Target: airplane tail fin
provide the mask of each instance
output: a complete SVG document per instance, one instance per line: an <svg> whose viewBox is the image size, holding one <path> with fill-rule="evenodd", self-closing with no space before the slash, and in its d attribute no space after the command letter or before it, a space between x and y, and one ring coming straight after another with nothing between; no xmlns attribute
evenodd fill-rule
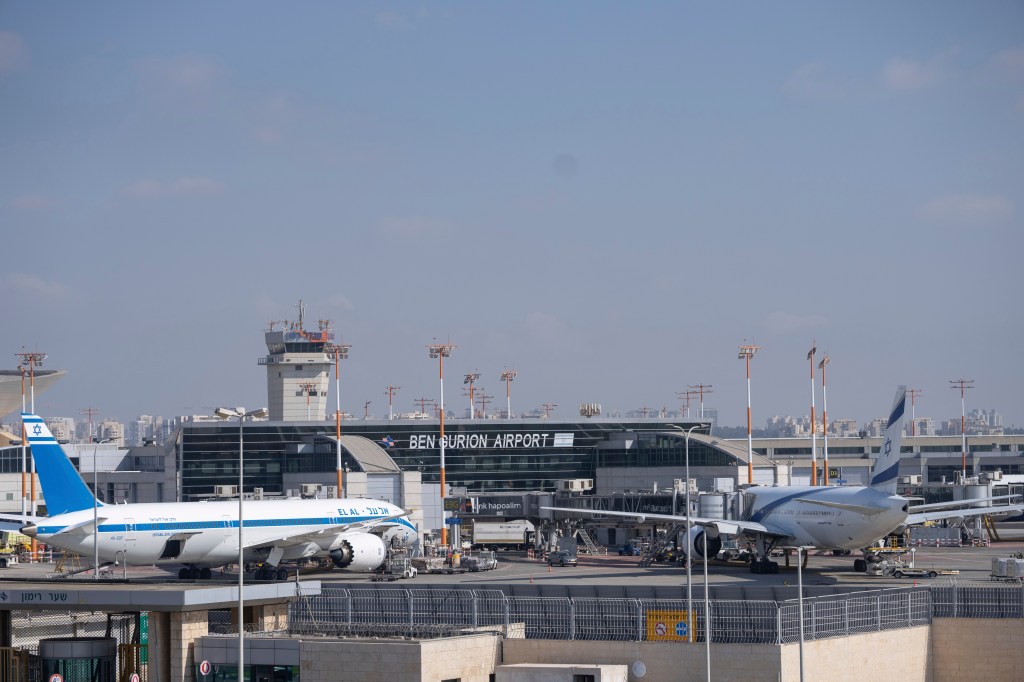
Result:
<svg viewBox="0 0 1024 682"><path fill-rule="evenodd" d="M36 415L23 413L22 416L32 454L41 483L48 514L52 516L64 513L92 508L98 502L41 418Z"/></svg>
<svg viewBox="0 0 1024 682"><path fill-rule="evenodd" d="M885 432L882 448L875 463L870 482L871 487L889 492L895 493L901 453L900 445L902 436L903 420L905 410L906 386L899 386L896 395Z"/></svg>

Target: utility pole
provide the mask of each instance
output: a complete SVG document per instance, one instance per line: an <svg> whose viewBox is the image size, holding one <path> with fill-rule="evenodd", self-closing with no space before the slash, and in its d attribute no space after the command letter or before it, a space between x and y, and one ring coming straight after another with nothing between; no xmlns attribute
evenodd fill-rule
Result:
<svg viewBox="0 0 1024 682"><path fill-rule="evenodd" d="M812 346L807 355L810 366L811 400L811 411L810 415L812 447L811 485L818 486L817 463L816 430L815 399L814 369L815 365L816 341L812 339Z"/></svg>
<svg viewBox="0 0 1024 682"><path fill-rule="evenodd" d="M312 390L317 389L317 384L313 382L304 382L299 384L299 385L302 390L306 395L307 409L307 421L311 421L310 402L310 397Z"/></svg>
<svg viewBox="0 0 1024 682"><path fill-rule="evenodd" d="M823 410L822 414L823 434L823 444L824 482L826 486L829 484L828 445L827 401L826 384L826 368L830 361L830 357L826 354L820 362L818 366L821 370L823 390Z"/></svg>
<svg viewBox="0 0 1024 682"><path fill-rule="evenodd" d="M343 485L342 448L340 440L341 434L340 381L340 360L347 359L352 344L332 344L325 348L325 353L333 353L335 362L336 396L336 498L343 498Z"/></svg>
<svg viewBox="0 0 1024 682"><path fill-rule="evenodd" d="M420 408L419 412L422 414L428 414L427 409L426 410L428 404L432 404L436 401L433 398L421 397L414 400L414 403L419 403Z"/></svg>
<svg viewBox="0 0 1024 682"><path fill-rule="evenodd" d="M373 402L368 400L364 402L364 420L368 420L368 407Z"/></svg>
<svg viewBox="0 0 1024 682"><path fill-rule="evenodd" d="M961 427L962 435L962 476L961 483L965 483L966 479L966 455L967 449L965 419L965 390L974 388L974 379L962 379L950 380L951 388L959 388L961 393L962 413Z"/></svg>
<svg viewBox="0 0 1024 682"><path fill-rule="evenodd" d="M440 494L442 506L442 546L447 547L447 521L444 510L444 499L447 494L445 472L444 400L443 375L443 359L450 356L456 346L450 343L437 343L436 337L433 343L427 346L430 359L439 359L440 400L439 409L439 422L440 428L439 438L440 460Z"/></svg>
<svg viewBox="0 0 1024 682"><path fill-rule="evenodd" d="M550 417L550 415L554 408L558 406L558 404L552 403L545 403L541 406L544 412L544 418L546 419Z"/></svg>

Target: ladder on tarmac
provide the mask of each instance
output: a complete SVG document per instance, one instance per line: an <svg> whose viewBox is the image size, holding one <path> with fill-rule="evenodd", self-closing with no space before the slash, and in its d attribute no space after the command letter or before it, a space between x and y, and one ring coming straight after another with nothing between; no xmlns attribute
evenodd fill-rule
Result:
<svg viewBox="0 0 1024 682"><path fill-rule="evenodd" d="M639 567L648 567L654 562L657 557L673 547L680 528L682 524L674 524L666 533L648 546L641 555L639 563Z"/></svg>
<svg viewBox="0 0 1024 682"><path fill-rule="evenodd" d="M586 551L591 555L598 555L599 553L603 554L607 552L607 548L598 548L596 544L584 528L579 528L575 531L577 535L582 541Z"/></svg>

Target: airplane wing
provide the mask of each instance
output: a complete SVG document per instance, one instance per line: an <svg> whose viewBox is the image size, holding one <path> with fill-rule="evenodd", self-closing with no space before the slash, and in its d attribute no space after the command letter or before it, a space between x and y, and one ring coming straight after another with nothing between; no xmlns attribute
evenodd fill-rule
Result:
<svg viewBox="0 0 1024 682"><path fill-rule="evenodd" d="M311 543L321 544L327 541L333 542L340 533L356 531L357 532L367 532L379 526L389 524L397 519L407 516L410 512L404 510L402 513L350 523L337 524L306 533L284 536L270 540L262 539L258 541L246 544L246 549L260 549L280 547L288 547Z"/></svg>
<svg viewBox="0 0 1024 682"><path fill-rule="evenodd" d="M904 522L905 525L916 525L927 522L949 518L971 517L980 515L995 514L1000 514L1008 512L1017 512L1024 511L1024 504L1019 504L1015 505L1005 505L1001 506L948 510L909 514Z"/></svg>
<svg viewBox="0 0 1024 682"><path fill-rule="evenodd" d="M784 538L790 536L786 532L768 525L751 521L730 520L696 517L690 517L690 524L712 528L725 535L761 534L771 537ZM614 516L635 519L639 521L654 520L686 524L687 516L631 512L549 507L542 507L542 509L565 512L575 514L592 514L596 516Z"/></svg>
<svg viewBox="0 0 1024 682"><path fill-rule="evenodd" d="M947 509L954 507L962 507L981 502L1019 498L1020 494L1005 495L957 500L935 503L910 506L910 513L916 513L927 510Z"/></svg>
<svg viewBox="0 0 1024 682"><path fill-rule="evenodd" d="M93 534L95 526L92 518L88 520L73 524L61 529L57 535L76 535L85 536ZM108 517L98 517L96 523L97 526L107 521Z"/></svg>

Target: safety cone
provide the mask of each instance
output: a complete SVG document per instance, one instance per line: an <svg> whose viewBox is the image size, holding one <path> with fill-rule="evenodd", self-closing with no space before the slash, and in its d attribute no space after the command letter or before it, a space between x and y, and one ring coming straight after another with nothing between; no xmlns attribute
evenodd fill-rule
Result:
<svg viewBox="0 0 1024 682"><path fill-rule="evenodd" d="M552 572L552 568L551 564L548 564L547 569L547 570L549 573Z"/></svg>

